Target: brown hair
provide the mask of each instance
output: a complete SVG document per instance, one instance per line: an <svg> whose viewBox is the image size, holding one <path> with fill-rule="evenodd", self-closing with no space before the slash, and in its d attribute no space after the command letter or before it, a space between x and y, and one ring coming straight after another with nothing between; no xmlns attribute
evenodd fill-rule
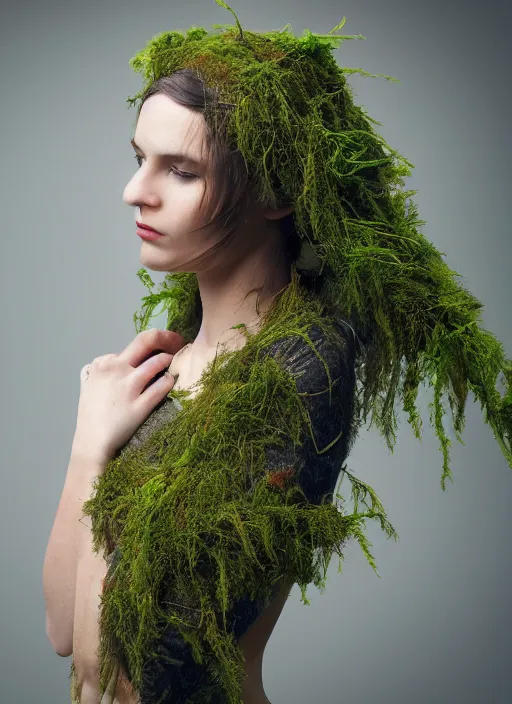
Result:
<svg viewBox="0 0 512 704"><path fill-rule="evenodd" d="M181 69L168 76L164 76L153 82L143 94L137 114L137 119L144 103L150 96L163 93L179 104L204 115L205 138L201 146L206 152L206 184L201 201L201 209L206 197L209 202L206 212L206 222L198 230L215 222L220 222L224 236L208 250L191 261L200 260L214 250L228 245L242 220L247 208L258 196L244 160L239 150L230 141L227 128L229 115L233 105L220 102L216 90L207 87L202 79L190 69ZM277 221L281 232L283 252L288 256L290 263L298 257L302 243L293 224L293 212ZM261 293L267 281L267 275L264 284L258 291L256 306L259 315L258 303ZM195 304L201 306L199 293Z"/></svg>

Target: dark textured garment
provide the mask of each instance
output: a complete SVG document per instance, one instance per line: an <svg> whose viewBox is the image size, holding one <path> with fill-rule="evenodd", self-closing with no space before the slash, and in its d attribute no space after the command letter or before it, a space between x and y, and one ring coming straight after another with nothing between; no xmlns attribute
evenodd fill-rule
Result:
<svg viewBox="0 0 512 704"><path fill-rule="evenodd" d="M353 403L355 387L355 344L352 329L341 321L340 330L346 342L344 348L330 344L322 335L320 329L314 326L308 334L329 367L332 385L330 401L327 374L323 363L300 336L283 338L270 345L267 352L295 377L298 392L313 395L301 397L309 413L318 450L322 450L343 431L339 440L326 452L318 455L309 432L300 447L266 448L267 468L273 472L291 465L296 469L300 486L311 503L331 502L340 471L354 438L353 415ZM196 663L193 658L190 645L184 641L177 629L171 625L153 647L155 655L144 665L140 704L185 704L200 694L198 701L223 704L223 700L216 695L207 696L213 683L205 665ZM261 600L251 600L246 597L237 601L228 614L228 626L236 640L240 639L268 605Z"/></svg>

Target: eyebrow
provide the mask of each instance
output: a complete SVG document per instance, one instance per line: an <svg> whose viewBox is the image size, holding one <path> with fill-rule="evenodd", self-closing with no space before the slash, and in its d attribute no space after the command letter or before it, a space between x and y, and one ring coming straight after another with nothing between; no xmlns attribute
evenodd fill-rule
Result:
<svg viewBox="0 0 512 704"><path fill-rule="evenodd" d="M199 167L202 165L200 161L198 161L191 157L185 154L181 153L163 153L156 156L163 158L167 158L180 163L190 163L195 165ZM134 149L144 154L143 150L137 145L133 137L130 142Z"/></svg>

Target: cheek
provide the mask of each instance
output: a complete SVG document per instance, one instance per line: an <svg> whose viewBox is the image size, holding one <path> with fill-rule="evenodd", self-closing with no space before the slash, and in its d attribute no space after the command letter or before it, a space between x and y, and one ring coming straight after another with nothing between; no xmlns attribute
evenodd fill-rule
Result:
<svg viewBox="0 0 512 704"><path fill-rule="evenodd" d="M201 200L203 196L203 187L201 183L196 184L190 184L172 189L170 197L170 202L172 205L172 210L171 215L180 219L185 218L195 218L200 217L206 203L201 204Z"/></svg>

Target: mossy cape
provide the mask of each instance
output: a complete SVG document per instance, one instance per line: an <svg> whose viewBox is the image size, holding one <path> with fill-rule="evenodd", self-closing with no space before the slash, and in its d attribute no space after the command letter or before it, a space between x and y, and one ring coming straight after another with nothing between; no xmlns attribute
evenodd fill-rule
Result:
<svg viewBox="0 0 512 704"><path fill-rule="evenodd" d="M342 344L320 301L300 285L300 278L294 269L291 283L282 291L259 332L249 335L241 351L220 353L202 374L200 394L188 401L186 391L171 391L168 397L178 399L183 409L144 437L144 442L127 444L109 464L97 482L95 496L84 504L84 513L91 516L94 549L110 556L117 545L122 556L109 570L102 595L100 658L101 687L105 690L116 664L126 661L134 688L140 687L143 666L150 654L150 644L171 623L178 626L184 638L193 645L196 657L204 661L222 689L226 702L240 702L244 663L236 642L221 620L235 600L248 593L253 598L270 599L275 585L287 575L300 585L305 603L308 583L323 588L330 559L335 551L342 560L342 547L351 535L358 539L372 566L376 568L363 532L365 518L379 518L388 535L395 535L373 490L344 470L353 483L356 510L346 516L331 502L311 504L291 474L278 483L265 466L264 449L269 446L300 445L311 428L294 381L279 363L262 352L277 340L299 335L310 345L308 331L316 323L334 344ZM201 612L200 623L191 623L182 605L190 605ZM171 586L177 609L162 606L162 595ZM356 504L370 495L371 505L361 512ZM336 436L329 446L316 448L319 455L339 440ZM151 427L151 416L145 425Z"/></svg>

